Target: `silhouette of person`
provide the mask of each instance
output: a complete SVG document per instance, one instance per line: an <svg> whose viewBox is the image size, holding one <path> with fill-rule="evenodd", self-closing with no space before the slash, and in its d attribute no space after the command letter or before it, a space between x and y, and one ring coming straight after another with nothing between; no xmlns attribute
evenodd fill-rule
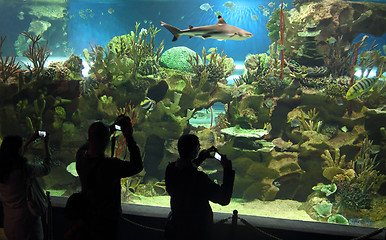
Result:
<svg viewBox="0 0 386 240"><path fill-rule="evenodd" d="M142 171L143 167L140 151L133 137L133 129L132 127L130 117L120 116L113 125L119 125L126 140L127 147L130 153L130 161L124 161L117 158L105 157L105 150L110 140L110 129L103 122L97 121L90 125L88 132L88 143L80 148L77 153L76 160L76 169L79 175L82 189L82 193L85 199L85 215L83 219L84 225L80 233L83 239L117 239L118 223L122 212L121 205L121 178L132 176Z"/></svg>
<svg viewBox="0 0 386 240"><path fill-rule="evenodd" d="M22 137L14 135L6 136L3 141L0 148L0 193L2 198L2 202L4 210L4 228L5 234L8 240L43 240L44 236L41 217L32 215L29 211L26 198L27 178L32 178L47 175L51 169L51 157L49 151L48 143L49 139L47 134L43 137L44 145L44 160L42 164L28 162L24 155L27 150L29 144L41 137L37 131L23 144Z"/></svg>
<svg viewBox="0 0 386 240"><path fill-rule="evenodd" d="M170 203L171 209L165 229L165 239L210 239L213 225L213 213L208 201L224 205L229 204L232 195L235 173L232 169L231 161L226 158L226 155L219 154L221 158L220 162L223 168L223 184L219 185L214 182L203 172L196 169L206 158L212 158L217 149L213 146L206 150L200 151L200 145L198 137L192 134L187 134L180 137L178 141L178 147L179 157L176 162L169 163L166 169L165 178L166 190L171 197Z"/></svg>

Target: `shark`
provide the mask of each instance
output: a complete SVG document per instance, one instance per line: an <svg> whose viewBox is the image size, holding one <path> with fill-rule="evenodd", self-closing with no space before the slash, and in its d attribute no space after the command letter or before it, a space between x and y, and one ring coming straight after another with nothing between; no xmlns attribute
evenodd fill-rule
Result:
<svg viewBox="0 0 386 240"><path fill-rule="evenodd" d="M182 30L178 29L178 28L165 23L165 22L160 21L161 25L171 32L175 36L171 41L176 41L180 36L185 35L189 36L190 38L195 37L200 37L204 39L210 38L220 40L218 41L227 40L245 40L252 37L254 35L247 31L237 27L227 24L224 19L220 16L218 16L217 24L213 25L208 25L204 26L194 27L190 25L188 29Z"/></svg>

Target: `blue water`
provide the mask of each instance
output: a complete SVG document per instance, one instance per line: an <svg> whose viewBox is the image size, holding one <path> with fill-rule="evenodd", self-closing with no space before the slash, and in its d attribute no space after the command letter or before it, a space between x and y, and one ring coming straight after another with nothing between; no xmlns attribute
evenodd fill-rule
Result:
<svg viewBox="0 0 386 240"><path fill-rule="evenodd" d="M69 21L68 32L69 39L71 46L75 50L75 54L81 54L83 49L89 47L89 42L95 44L106 45L114 36L128 34L134 27L136 22L141 22L140 28L148 28L150 22L161 30L157 35L156 41L158 44L164 39L165 50L177 46L186 46L200 53L203 47L208 48L217 47L221 52L223 48L225 53L236 60L244 60L246 55L266 52L270 43L267 30L265 25L269 18L262 15L263 10L258 8L261 3L271 10L274 9L267 6L269 2L265 1L233 1L236 5L232 11L222 5L225 1L210 1L213 10L204 11L200 9L200 5L205 2L199 1L155 2L144 1L90 4L89 2L72 1L69 5L69 14L73 16ZM189 25L196 26L211 25L217 23L217 18L213 12L221 11L224 20L229 24L236 26L246 30L254 34L253 38L242 41L220 41L213 39L190 38L187 36L183 36L175 42L171 41L173 37L172 34L160 25L160 20L181 29L187 29ZM89 8L95 16L86 20L79 16L79 9L84 11ZM112 14L107 13L109 8L115 9ZM257 21L252 19L253 14L259 17ZM279 3L280 2L276 2L276 7Z"/></svg>
<svg viewBox="0 0 386 240"><path fill-rule="evenodd" d="M118 0L93 1L89 0L72 0L65 3L68 10L68 19L64 19L67 23L66 29L56 32L50 36L45 36L51 44L53 56L63 57L65 47L75 54L82 56L82 51L86 48L90 49L90 43L105 46L113 37L130 33L134 28L136 22L141 22L140 28L148 28L150 22L160 30L156 38L157 46L164 40L165 50L178 46L187 46L200 54L204 46L207 50L215 46L236 61L244 61L247 55L266 52L271 44L266 27L270 15L264 17L263 10L258 6L262 5L271 13L275 8L279 7L280 1L271 1L276 4L272 7L267 5L271 2L267 0L248 0L234 1L235 7L231 10L223 6L224 0L208 1L188 0L168 1L152 0L146 1L132 0L128 1ZM181 29L187 29L189 25L196 26L211 25L217 23L217 18L213 12L221 11L224 19L227 23L244 29L254 34L252 38L242 41L229 40L225 41L220 41L213 39L190 38L182 35L177 41L172 42L173 35L160 25L160 20ZM28 13L28 5L32 4L32 0L11 1L0 3L0 36L8 36L2 48L4 55L15 55L14 44L18 37L23 31L28 30L31 17ZM379 50L386 44L386 35L375 38L370 35L370 41L376 38ZM213 10L204 11L199 7L205 3L209 3ZM24 12L25 20L21 20L16 17L20 11ZM285 0L288 9L293 8L292 1ZM59 37L60 33L67 31L66 37ZM363 36L358 36L354 42L360 40ZM255 21L252 16L259 17ZM61 28L53 23L53 27ZM109 14L108 9L114 10Z"/></svg>

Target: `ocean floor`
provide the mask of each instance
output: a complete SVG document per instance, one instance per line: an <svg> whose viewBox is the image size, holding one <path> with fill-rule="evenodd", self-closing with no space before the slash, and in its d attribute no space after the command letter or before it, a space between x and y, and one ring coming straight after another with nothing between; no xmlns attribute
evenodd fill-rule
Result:
<svg viewBox="0 0 386 240"><path fill-rule="evenodd" d="M231 203L226 206L222 206L218 204L211 203L212 210L215 212L227 213L232 214L233 210L237 210L239 215L250 215L266 217L278 218L294 220L309 221L315 221L303 210L298 210L298 209L302 203L297 201L289 200L282 200L278 199L273 201L264 201L256 200L249 202L239 202L232 199ZM130 198L130 203L155 206L168 207L170 206L170 196L145 197L141 196L139 197L134 197Z"/></svg>

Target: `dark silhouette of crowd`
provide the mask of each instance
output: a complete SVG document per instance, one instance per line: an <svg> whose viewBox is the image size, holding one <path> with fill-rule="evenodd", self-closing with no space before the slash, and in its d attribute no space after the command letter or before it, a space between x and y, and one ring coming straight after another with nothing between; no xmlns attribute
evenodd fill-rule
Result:
<svg viewBox="0 0 386 240"><path fill-rule="evenodd" d="M81 191L72 195L67 203L66 210L67 215L73 221L73 225L64 237L70 239L96 240L101 239L117 239L119 223L122 215L121 202L121 179L135 175L143 170L143 164L139 148L133 137L133 129L130 117L120 115L111 127L100 121L93 122L88 129L88 141L76 152L76 169L80 179ZM234 175L231 162L214 147L200 151L200 143L198 137L192 134L188 134L180 137L178 141L179 158L167 166L165 176L166 189L171 197L170 203L171 209L165 228L165 239L210 239L213 223L213 213L208 201L224 205L229 204L232 194ZM0 190L4 212L4 230L8 240L43 240L42 217L33 215L27 207L26 192L28 179L46 175L51 171L51 157L48 146L49 134L40 135L40 131L36 131L24 144L21 136L8 136L4 138L0 150ZM106 155L106 149L116 131L121 131L130 155L129 161ZM197 169L207 158L218 159L223 168L223 181L221 185L214 182L203 172ZM44 162L38 164L29 162L24 156L29 144L43 138L44 146Z"/></svg>

